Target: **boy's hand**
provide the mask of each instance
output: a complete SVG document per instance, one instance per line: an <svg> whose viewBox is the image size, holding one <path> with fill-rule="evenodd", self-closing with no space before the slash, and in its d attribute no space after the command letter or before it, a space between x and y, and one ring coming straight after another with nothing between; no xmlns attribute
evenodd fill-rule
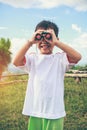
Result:
<svg viewBox="0 0 87 130"><path fill-rule="evenodd" d="M29 38L29 42L31 45L31 47L34 43L35 45L35 37L36 33L34 33L32 37L31 38L30 40Z"/></svg>
<svg viewBox="0 0 87 130"><path fill-rule="evenodd" d="M56 46L58 42L59 38L57 38L53 29L50 29L46 31L48 32L52 35L52 39L53 40L49 41L52 46Z"/></svg>
<svg viewBox="0 0 87 130"><path fill-rule="evenodd" d="M29 41L31 44L32 45L38 43L36 42L40 42L41 41L37 41L35 38L37 33L38 35L38 33L41 34L42 32L42 30L38 30L35 32L34 33L31 39L29 39Z"/></svg>

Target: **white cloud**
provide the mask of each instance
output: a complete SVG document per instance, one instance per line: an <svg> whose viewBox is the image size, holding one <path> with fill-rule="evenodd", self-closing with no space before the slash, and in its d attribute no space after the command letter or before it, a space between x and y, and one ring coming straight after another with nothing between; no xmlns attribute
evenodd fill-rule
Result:
<svg viewBox="0 0 87 130"><path fill-rule="evenodd" d="M63 4L74 8L79 11L87 11L87 0L64 0L64 3Z"/></svg>
<svg viewBox="0 0 87 130"><path fill-rule="evenodd" d="M79 63L83 64L87 64L87 32L83 33L78 37L72 41L72 45L74 49L75 49L81 53L82 57L81 61Z"/></svg>
<svg viewBox="0 0 87 130"><path fill-rule="evenodd" d="M79 25L75 24L72 24L72 29L78 32L81 32L81 28L77 26Z"/></svg>
<svg viewBox="0 0 87 130"><path fill-rule="evenodd" d="M4 30L9 28L7 27L2 27L1 25L0 30Z"/></svg>
<svg viewBox="0 0 87 130"><path fill-rule="evenodd" d="M77 45L79 48L83 48L86 49L86 53L87 51L87 32L86 32L82 34L78 37L79 38L74 39L73 43Z"/></svg>
<svg viewBox="0 0 87 130"><path fill-rule="evenodd" d="M64 1L58 0L20 0L22 1L18 0L0 0L0 2L5 3L18 8L33 8L31 7L36 8L51 8L56 7L61 5L65 5L71 7L72 7L79 11L87 11L87 0L74 0L76 1L72 0L62 0Z"/></svg>
<svg viewBox="0 0 87 130"><path fill-rule="evenodd" d="M13 54L13 55L22 47L26 40L24 39L15 38L11 39L11 51Z"/></svg>
<svg viewBox="0 0 87 130"><path fill-rule="evenodd" d="M11 41L11 47L10 51L12 52L12 56L13 58L18 51L27 41L27 39L23 38L12 38ZM36 48L36 46L32 46L29 50L29 52L36 51L37 51Z"/></svg>

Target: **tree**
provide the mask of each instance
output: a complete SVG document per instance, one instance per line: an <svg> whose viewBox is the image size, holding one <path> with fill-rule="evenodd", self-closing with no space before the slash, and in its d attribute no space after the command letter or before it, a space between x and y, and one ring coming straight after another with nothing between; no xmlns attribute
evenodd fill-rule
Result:
<svg viewBox="0 0 87 130"><path fill-rule="evenodd" d="M8 38L7 40L3 38L1 38L0 41L0 78L2 74L2 73L7 67L8 65L11 61L11 54L10 50L11 42Z"/></svg>

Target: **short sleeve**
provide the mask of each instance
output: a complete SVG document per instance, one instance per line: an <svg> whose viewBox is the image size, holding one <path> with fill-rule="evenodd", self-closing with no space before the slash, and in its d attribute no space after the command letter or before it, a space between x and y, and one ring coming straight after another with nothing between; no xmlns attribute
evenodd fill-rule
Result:
<svg viewBox="0 0 87 130"><path fill-rule="evenodd" d="M29 73L31 68L31 64L33 60L33 56L35 56L33 54L28 52L27 54L26 52L25 59L25 64L22 66L17 67L20 69L21 69L26 72Z"/></svg>
<svg viewBox="0 0 87 130"><path fill-rule="evenodd" d="M67 54L64 52L61 53L62 64L65 72L69 70L71 67L75 65L75 63L71 63L68 61Z"/></svg>

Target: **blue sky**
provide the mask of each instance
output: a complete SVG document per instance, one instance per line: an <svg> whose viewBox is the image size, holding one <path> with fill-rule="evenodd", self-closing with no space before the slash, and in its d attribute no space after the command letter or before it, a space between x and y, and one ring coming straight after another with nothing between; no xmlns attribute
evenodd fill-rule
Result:
<svg viewBox="0 0 87 130"><path fill-rule="evenodd" d="M77 50L82 54L82 60L78 63L81 64L87 64L87 0L70 0L72 1L66 0L62 0L64 1L58 0L50 0L52 1L46 0L31 0L33 1L27 0L16 1L14 0L0 0L0 38L2 37L6 38L10 38L10 39L12 43L11 50L14 56L17 51L26 41L28 39L31 37L34 31L35 27L37 23L44 19L47 20L53 21L54 22L58 25L59 29L59 37L61 41L66 43L73 47ZM36 47L32 47L30 51L36 51ZM54 51L55 52L57 51L57 47Z"/></svg>

